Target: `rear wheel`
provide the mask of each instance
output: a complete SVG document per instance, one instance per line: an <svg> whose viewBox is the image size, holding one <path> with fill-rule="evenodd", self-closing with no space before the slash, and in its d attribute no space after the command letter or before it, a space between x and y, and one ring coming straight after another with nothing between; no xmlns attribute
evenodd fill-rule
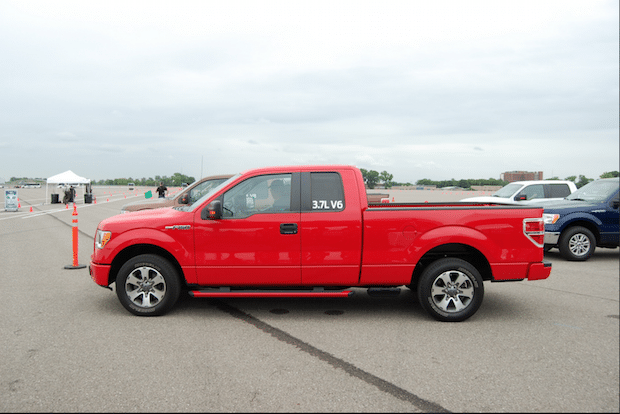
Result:
<svg viewBox="0 0 620 414"><path fill-rule="evenodd" d="M456 258L443 258L432 263L421 274L418 285L418 299L423 308L434 318L440 321L457 322L465 320L472 316L481 305L484 293L483 279L477 269L472 265L464 260Z"/></svg>
<svg viewBox="0 0 620 414"><path fill-rule="evenodd" d="M162 315L170 310L176 302L179 296L181 288L178 272L168 261L159 256L150 254L143 254L135 257L127 261L121 268L116 279L116 291L120 302L129 312L139 316L155 316Z"/></svg>
<svg viewBox="0 0 620 414"><path fill-rule="evenodd" d="M590 258L594 252L596 245L596 239L593 233L585 227L576 226L566 229L561 236L558 245L561 254L566 260L573 261L584 261Z"/></svg>

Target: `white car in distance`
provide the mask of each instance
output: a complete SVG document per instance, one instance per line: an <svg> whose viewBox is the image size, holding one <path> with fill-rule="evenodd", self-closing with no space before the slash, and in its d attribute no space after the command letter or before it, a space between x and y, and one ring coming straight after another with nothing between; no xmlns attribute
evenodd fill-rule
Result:
<svg viewBox="0 0 620 414"><path fill-rule="evenodd" d="M530 181L518 181L510 183L498 190L490 196L482 196L466 198L461 200L463 202L510 204L520 205L525 204L535 204L543 202L562 200L573 192L577 190L575 183L570 181L550 180L534 180Z"/></svg>

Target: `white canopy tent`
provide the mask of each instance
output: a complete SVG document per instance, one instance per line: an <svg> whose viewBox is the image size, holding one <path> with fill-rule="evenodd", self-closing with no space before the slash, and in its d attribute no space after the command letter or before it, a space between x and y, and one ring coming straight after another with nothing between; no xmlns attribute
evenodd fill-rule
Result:
<svg viewBox="0 0 620 414"><path fill-rule="evenodd" d="M81 184L90 184L91 180L77 175L70 170L69 170L62 173L55 175L46 179L46 199L47 201L49 185L52 184L62 184L66 186L82 187L82 191L84 194L84 190Z"/></svg>

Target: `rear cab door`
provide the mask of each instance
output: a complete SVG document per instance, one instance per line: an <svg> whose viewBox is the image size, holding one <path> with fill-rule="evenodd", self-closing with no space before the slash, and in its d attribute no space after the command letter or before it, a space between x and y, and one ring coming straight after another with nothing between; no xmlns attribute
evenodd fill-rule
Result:
<svg viewBox="0 0 620 414"><path fill-rule="evenodd" d="M300 225L301 243L301 274L302 284L308 286L350 286L359 283L362 248L362 214L360 197L354 169L338 169L334 171L301 171L301 221Z"/></svg>

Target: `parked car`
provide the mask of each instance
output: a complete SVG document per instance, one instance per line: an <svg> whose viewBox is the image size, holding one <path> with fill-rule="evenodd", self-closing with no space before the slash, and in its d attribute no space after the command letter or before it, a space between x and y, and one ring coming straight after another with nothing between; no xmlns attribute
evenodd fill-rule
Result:
<svg viewBox="0 0 620 414"><path fill-rule="evenodd" d="M142 200L126 204L121 209L121 213L143 210L183 205L190 205L209 191L225 181L233 175L217 175L215 176L209 176L195 182L190 186L186 187L183 191L173 197L167 198L160 198L149 200Z"/></svg>
<svg viewBox="0 0 620 414"><path fill-rule="evenodd" d="M543 218L545 222L545 235L544 242L546 251L557 247L564 258L573 261L584 261L590 258L594 252L596 247L609 248L619 247L620 229L619 196L620 178L610 178L608 179L600 179L589 183L559 202L550 202L542 204L544 211Z"/></svg>
<svg viewBox="0 0 620 414"><path fill-rule="evenodd" d="M136 185L132 182L129 182L128 184L128 188L129 190L133 190L135 186Z"/></svg>
<svg viewBox="0 0 620 414"><path fill-rule="evenodd" d="M493 203L502 204L536 204L543 201L553 200L556 201L563 200L564 198L577 190L575 183L570 181L547 180L518 181L508 184L497 191L490 196L483 196L466 198L459 201L470 202Z"/></svg>

